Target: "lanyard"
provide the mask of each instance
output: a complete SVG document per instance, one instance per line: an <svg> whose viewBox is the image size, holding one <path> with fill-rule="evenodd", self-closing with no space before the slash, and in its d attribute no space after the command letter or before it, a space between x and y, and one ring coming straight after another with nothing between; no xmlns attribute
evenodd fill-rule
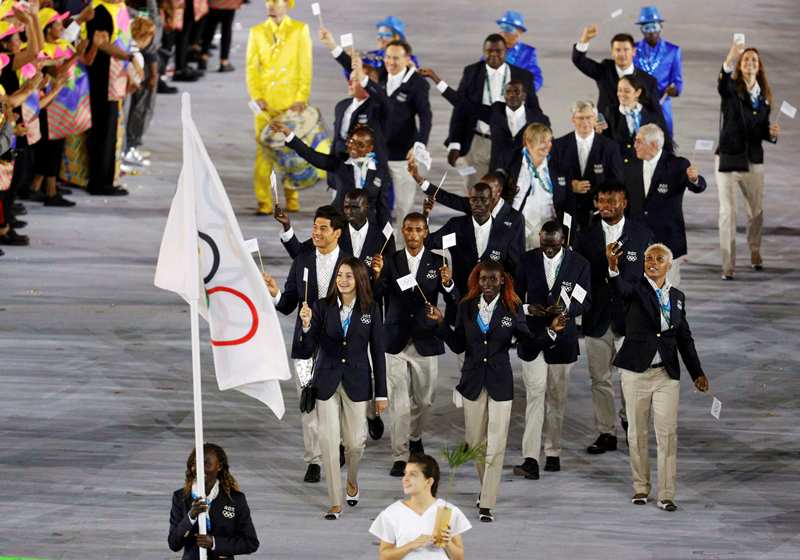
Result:
<svg viewBox="0 0 800 560"><path fill-rule="evenodd" d="M483 334L486 334L489 330L489 324L485 323L482 318L479 310L476 316L476 322L479 328Z"/></svg>
<svg viewBox="0 0 800 560"><path fill-rule="evenodd" d="M502 84L500 89L500 93L498 97L502 97L504 93L507 84L509 80L509 69L507 63L506 65L503 76ZM491 80L487 69L487 74L485 82L485 89L489 103L487 104L491 105L494 101L491 91L490 84Z"/></svg>
<svg viewBox="0 0 800 560"><path fill-rule="evenodd" d="M374 160L375 155L374 152L370 152L358 166L359 174L359 184L357 185L357 189L362 189L365 187L367 174L369 169L369 166Z"/></svg>
<svg viewBox="0 0 800 560"><path fill-rule="evenodd" d="M660 309L661 314L665 320L668 326L670 325L671 303L669 299L668 293L666 293L660 289L656 287L656 291Z"/></svg>
<svg viewBox="0 0 800 560"><path fill-rule="evenodd" d="M350 309L350 310L345 318L341 321L343 330L345 335L347 334L349 326L351 322L352 313L352 309Z"/></svg>
<svg viewBox="0 0 800 560"><path fill-rule="evenodd" d="M527 148L523 148L523 154L530 175L537 180L537 181L546 192L552 194L553 192L553 185L548 173L544 178L540 176L536 167L534 166Z"/></svg>

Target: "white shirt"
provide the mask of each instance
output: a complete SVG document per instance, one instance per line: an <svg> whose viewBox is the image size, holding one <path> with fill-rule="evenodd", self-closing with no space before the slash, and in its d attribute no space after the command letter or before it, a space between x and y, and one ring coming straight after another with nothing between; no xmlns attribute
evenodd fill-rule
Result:
<svg viewBox="0 0 800 560"><path fill-rule="evenodd" d="M635 125L634 113L639 112L640 118L640 126L642 125L641 120L641 115L642 105L637 102L634 107L629 109L621 105L619 107L619 112L625 116L626 122L629 132L634 133L637 131Z"/></svg>
<svg viewBox="0 0 800 560"><path fill-rule="evenodd" d="M446 505L453 509L450 522L451 535L455 536L463 533L472 528L470 523L458 507L448 503L441 499L437 499L423 514L419 515L400 500L391 505L380 513L370 527L369 532L382 541L394 544L398 548L404 546L423 534L430 535L434 533L437 509ZM444 560L448 558L443 549L431 545L414 550L405 556L404 560Z"/></svg>
<svg viewBox="0 0 800 560"><path fill-rule="evenodd" d="M537 178L532 176L527 166L523 160L518 178L517 184L519 188L512 205L524 215L526 226L526 238L537 235L543 224L556 216L553 200L553 193L547 191ZM550 177L546 157L537 168L537 173L542 180ZM529 191L527 199L524 198Z"/></svg>
<svg viewBox="0 0 800 560"><path fill-rule="evenodd" d="M421 249L416 256L412 256L406 248L405 250L409 271L409 273L414 277L416 277L418 270L424 251L425 250Z"/></svg>
<svg viewBox="0 0 800 560"><path fill-rule="evenodd" d="M500 297L499 293L491 302L487 303L482 295L479 297L478 306L479 314L483 322L488 326L491 320L491 319Z"/></svg>
<svg viewBox="0 0 800 560"><path fill-rule="evenodd" d="M342 124L339 132L341 139L346 139L348 135L353 113L369 98L365 98L360 100L353 98L351 103L345 111L342 118Z"/></svg>
<svg viewBox="0 0 800 560"><path fill-rule="evenodd" d="M505 203L504 199L500 197L491 212L491 214L492 218L496 218L500 211L503 207Z"/></svg>
<svg viewBox="0 0 800 560"><path fill-rule="evenodd" d="M389 97L400 87L404 80L405 73L406 72L402 71L397 74L393 75L389 74L387 77L386 88L386 92Z"/></svg>
<svg viewBox="0 0 800 560"><path fill-rule="evenodd" d="M589 154L595 137L595 133L593 130L585 139L576 133L576 141L578 153L581 175L585 175L585 170Z"/></svg>
<svg viewBox="0 0 800 560"><path fill-rule="evenodd" d="M484 86L482 104L491 106L495 101L504 101L504 87L506 83L506 79L509 75L508 64L504 63L495 70L486 64L488 87L488 92L485 83ZM483 134L490 134L490 128L488 123L479 120L477 124L477 131Z"/></svg>
<svg viewBox="0 0 800 560"><path fill-rule="evenodd" d="M508 124L512 136L516 136L519 131L525 127L526 123L526 112L524 104L515 110L510 109L507 105L505 110Z"/></svg>
<svg viewBox="0 0 800 560"><path fill-rule="evenodd" d="M366 221L360 230L355 229L352 225L348 224L349 232L352 246L353 254L356 258L360 257L361 253L366 237L368 230L368 224Z"/></svg>
<svg viewBox="0 0 800 560"><path fill-rule="evenodd" d="M547 255L543 253L543 261L545 272L545 277L547 280L548 290L552 290L555 281L551 283L550 279L555 280L558 274L559 269L564 259L564 252L563 247L552 259L547 257Z"/></svg>
<svg viewBox="0 0 800 560"><path fill-rule="evenodd" d="M619 240L623 230L625 222L625 217L623 216L617 224L611 225L602 220L601 221L602 227L605 237L605 244L607 245L611 243L614 243Z"/></svg>
<svg viewBox="0 0 800 560"><path fill-rule="evenodd" d="M335 280L333 274L339 255L340 250L338 244L334 250L327 254L322 254L317 248L316 253L316 271L318 291L318 297L323 297L327 294L330 282ZM323 281L327 278L326 282Z"/></svg>
<svg viewBox="0 0 800 560"><path fill-rule="evenodd" d="M376 170L376 165L374 159L365 156L365 157L356 159L350 158L344 164L353 166L354 184L355 189L360 189L366 187L366 183L362 186L361 182L363 177L365 181L369 170Z"/></svg>
<svg viewBox="0 0 800 560"><path fill-rule="evenodd" d="M653 175L656 167L663 151L659 150L654 157L649 160L643 160L643 175L644 191L645 197L647 196L650 188Z"/></svg>
<svg viewBox="0 0 800 560"><path fill-rule="evenodd" d="M634 65L632 63L631 65L624 69L619 67L620 66L615 65L616 73L617 71L618 78L622 78L624 76L631 75L634 73L635 69Z"/></svg>
<svg viewBox="0 0 800 560"><path fill-rule="evenodd" d="M485 252L488 245L491 229L493 219L491 218L481 225L473 217L472 220L477 250L477 255L479 259Z"/></svg>

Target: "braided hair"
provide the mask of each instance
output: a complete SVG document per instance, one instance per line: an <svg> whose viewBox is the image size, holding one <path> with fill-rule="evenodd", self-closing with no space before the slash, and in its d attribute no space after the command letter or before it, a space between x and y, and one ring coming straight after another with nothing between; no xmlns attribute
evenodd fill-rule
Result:
<svg viewBox="0 0 800 560"><path fill-rule="evenodd" d="M209 453L213 453L220 464L220 470L217 476L222 491L230 498L230 491L240 491L239 484L231 473L226 452L218 445L211 443L207 443L203 445L205 457ZM191 496L192 486L196 478L195 468L196 458L196 451L194 448L187 459L184 488L184 495Z"/></svg>

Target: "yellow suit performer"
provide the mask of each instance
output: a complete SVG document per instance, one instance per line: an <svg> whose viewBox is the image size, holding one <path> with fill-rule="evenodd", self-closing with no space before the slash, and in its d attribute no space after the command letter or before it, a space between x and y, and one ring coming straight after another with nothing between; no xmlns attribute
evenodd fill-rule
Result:
<svg viewBox="0 0 800 560"><path fill-rule="evenodd" d="M261 113L255 115L254 122L257 147L253 179L259 214L272 214L273 204L269 178L276 161L276 152L258 142L262 132L271 120L288 109L300 113L306 108L310 96L312 77L312 46L309 29L305 23L291 19L287 14L294 5L294 0L266 0L269 18L263 22L252 27L249 34L246 59L246 76L248 92L251 99L261 107ZM287 211L296 211L300 209L298 192L288 178L285 174L283 180ZM327 140L315 148L326 153L330 148Z"/></svg>

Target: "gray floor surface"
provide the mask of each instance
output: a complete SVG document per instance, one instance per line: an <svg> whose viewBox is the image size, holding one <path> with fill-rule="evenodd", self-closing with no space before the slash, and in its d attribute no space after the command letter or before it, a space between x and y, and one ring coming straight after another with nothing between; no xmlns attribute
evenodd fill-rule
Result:
<svg viewBox="0 0 800 560"><path fill-rule="evenodd" d="M29 205L31 248L8 248L0 263L0 489L0 553L51 558L176 559L166 546L171 492L182 483L185 459L193 443L188 308L174 295L152 287L158 245L181 162L178 96L159 96L155 124L145 139L154 163L145 175L125 178L131 197L104 200L77 193L72 211ZM779 145L767 147L765 273L750 273L741 228L737 282L720 283L717 241L717 199L710 156L696 158L710 185L704 195L687 194L685 206L690 252L683 276L690 321L713 392L725 403L719 422L709 415L710 398L696 393L684 379L679 424L678 513L630 505L630 471L624 451L590 458L584 450L594 437L588 374L583 356L573 370L564 431L563 472L544 473L540 482L512 479L510 467L519 460L524 394L518 385L496 524L476 526L464 536L469 558L793 559L800 557L798 369L798 234L796 178L800 123L781 117L784 133ZM401 494L400 480L389 477L389 439L369 443L361 468L362 503L334 524L320 519L327 502L324 485L303 485L302 443L293 385L283 384L289 414L279 423L266 408L245 396L217 391L207 344L203 349L206 436L227 449L252 509L261 547L255 558L376 558L378 546L366 530L377 513ZM481 42L504 9L525 11L546 81L539 98L558 135L568 131L569 103L581 97L595 98L595 86L571 65L568 52L584 23L601 20L618 6L627 11L614 25L606 24L589 52L600 58L613 31L637 32L632 23L640 4L632 1L536 3L486 1L322 3L325 19L335 34L354 32L357 46L371 45L374 21L390 12L405 18L419 59L456 85L461 67L479 58ZM664 36L682 46L686 91L675 103L677 142L686 149L698 138L716 138L718 111L715 79L734 31L746 33L748 42L761 47L776 97L800 106L797 31L800 9L794 0L737 4L718 0L701 3L683 0L658 4L667 19ZM238 71L181 87L192 94L200 130L226 186L246 237L259 236L267 267L282 281L290 264L277 242L278 225L270 218L255 217L250 182L253 147L243 68L247 28L263 16L263 5L256 0L238 14L232 59ZM463 418L448 399L457 374L453 355L443 357L435 413L438 430L424 439L430 452L463 436ZM313 100L331 123L334 102L346 94L340 71L323 47L315 42ZM443 147L450 107L434 92L433 177L445 170ZM453 500L472 516L477 477L470 468L459 475ZM303 194L304 212L293 217L299 232L308 233L312 210L327 199L321 187ZM298 1L298 17L312 22L308 1ZM433 222L440 223L450 214L438 207ZM293 321L284 319L286 336ZM461 187L455 177L446 186Z"/></svg>

